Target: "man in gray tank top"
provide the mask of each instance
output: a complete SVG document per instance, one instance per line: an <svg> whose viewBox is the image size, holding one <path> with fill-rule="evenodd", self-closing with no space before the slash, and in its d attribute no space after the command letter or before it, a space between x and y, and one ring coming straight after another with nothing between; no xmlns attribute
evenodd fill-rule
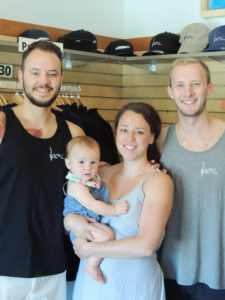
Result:
<svg viewBox="0 0 225 300"><path fill-rule="evenodd" d="M169 97L174 100L178 110L179 121L168 128L164 129L159 139L159 146L162 152L161 163L171 172L175 186L173 209L168 224L164 241L160 253L160 262L164 272L167 297L167 300L182 300L186 299L193 300L199 299L204 300L225 300L225 294L225 162L225 122L213 117L207 112L206 103L207 97L213 93L213 85L210 80L210 74L207 66L199 60L189 58L177 60L173 63L170 74L170 83L168 90Z"/></svg>

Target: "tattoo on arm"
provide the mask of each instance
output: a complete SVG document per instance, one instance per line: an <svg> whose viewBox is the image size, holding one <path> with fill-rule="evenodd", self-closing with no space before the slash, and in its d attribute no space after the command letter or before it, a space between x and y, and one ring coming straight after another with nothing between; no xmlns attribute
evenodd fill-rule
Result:
<svg viewBox="0 0 225 300"><path fill-rule="evenodd" d="M6 121L5 116L1 118L0 121L0 143L1 143L5 133Z"/></svg>
<svg viewBox="0 0 225 300"><path fill-rule="evenodd" d="M27 132L35 137L41 138L42 136L42 129L27 129Z"/></svg>

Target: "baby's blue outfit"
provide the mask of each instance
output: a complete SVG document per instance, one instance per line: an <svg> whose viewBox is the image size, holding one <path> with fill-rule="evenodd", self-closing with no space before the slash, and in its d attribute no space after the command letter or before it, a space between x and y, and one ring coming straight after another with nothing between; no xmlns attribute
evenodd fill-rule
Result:
<svg viewBox="0 0 225 300"><path fill-rule="evenodd" d="M98 222L101 220L101 216L89 210L82 205L74 198L67 194L65 190L65 189L67 182L63 185L63 192L65 196L64 201L64 206L63 215L65 216L70 213L78 214L78 215L90 217L94 219ZM107 186L102 180L99 188L87 186L90 192L95 199L100 200L101 200L106 203L109 204L109 190ZM71 231L70 233L70 238L72 242L76 237Z"/></svg>

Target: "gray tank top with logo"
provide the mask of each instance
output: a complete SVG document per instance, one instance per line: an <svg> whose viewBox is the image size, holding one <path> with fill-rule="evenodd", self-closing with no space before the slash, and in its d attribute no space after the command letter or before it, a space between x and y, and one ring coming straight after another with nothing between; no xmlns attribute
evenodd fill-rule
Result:
<svg viewBox="0 0 225 300"><path fill-rule="evenodd" d="M160 262L166 279L175 279L179 284L186 285L192 285L198 282L206 283L210 288L217 289L225 289L225 132L221 137L210 149L200 152L195 152L187 150L180 145L177 139L175 129L175 125L171 125L168 131L165 142L161 159L163 164L172 174L173 180L175 185L173 209L166 229L166 234L161 251Z"/></svg>

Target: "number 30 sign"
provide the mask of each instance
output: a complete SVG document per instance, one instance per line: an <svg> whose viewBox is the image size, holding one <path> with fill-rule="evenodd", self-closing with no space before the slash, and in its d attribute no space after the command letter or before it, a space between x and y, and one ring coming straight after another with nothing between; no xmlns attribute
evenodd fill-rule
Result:
<svg viewBox="0 0 225 300"><path fill-rule="evenodd" d="M13 65L0 64L0 78L12 78L13 72Z"/></svg>

